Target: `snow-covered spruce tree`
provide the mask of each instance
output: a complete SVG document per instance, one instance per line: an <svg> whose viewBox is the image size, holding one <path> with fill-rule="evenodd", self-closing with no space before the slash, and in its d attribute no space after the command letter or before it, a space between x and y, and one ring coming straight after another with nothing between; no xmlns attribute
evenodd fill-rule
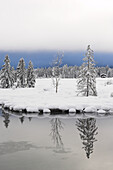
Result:
<svg viewBox="0 0 113 170"><path fill-rule="evenodd" d="M35 81L36 83L35 76L33 65L31 61L30 61L28 66L27 75L27 86L30 87L35 87Z"/></svg>
<svg viewBox="0 0 113 170"><path fill-rule="evenodd" d="M53 65L52 71L52 75L53 85L55 86L56 92L57 93L58 92L58 88L60 79L61 72L60 74L60 66L62 62L62 59L64 55L64 53L60 51L58 51L56 57L57 58L53 61L52 65Z"/></svg>
<svg viewBox="0 0 113 170"><path fill-rule="evenodd" d="M20 87L24 87L22 88L26 87L26 74L25 63L23 58L21 58L18 64L16 73L17 79L17 86Z"/></svg>
<svg viewBox="0 0 113 170"><path fill-rule="evenodd" d="M80 137L83 142L82 141L83 145L83 149L84 149L86 153L86 157L89 159L90 158L90 154L93 153L93 143L97 141L95 138L95 135L99 134L97 132L98 127L96 127L96 119L92 118L87 118L89 119L78 119L76 122L77 129L80 131Z"/></svg>
<svg viewBox="0 0 113 170"><path fill-rule="evenodd" d="M12 70L11 71L10 61L8 55L6 55L4 62L5 62L2 69L0 74L1 86L3 88L8 88L12 87L15 81L15 76Z"/></svg>
<svg viewBox="0 0 113 170"><path fill-rule="evenodd" d="M11 69L11 71L14 77L15 83L17 80L16 75L16 71L13 66Z"/></svg>
<svg viewBox="0 0 113 170"><path fill-rule="evenodd" d="M94 53L92 49L91 50L90 45L88 45L86 54L84 55L87 56L83 59L84 61L84 62L80 68L80 72L78 77L77 86L79 93L77 94L81 93L85 96L90 96L88 95L97 96L96 85L96 73L97 75L95 68L95 63L93 53Z"/></svg>

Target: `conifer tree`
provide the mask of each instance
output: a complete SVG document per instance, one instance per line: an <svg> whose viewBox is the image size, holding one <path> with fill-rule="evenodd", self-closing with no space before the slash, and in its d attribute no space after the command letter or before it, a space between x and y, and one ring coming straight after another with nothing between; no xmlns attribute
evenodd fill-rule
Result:
<svg viewBox="0 0 113 170"><path fill-rule="evenodd" d="M14 77L15 83L17 80L16 75L16 71L13 66L11 69L11 71Z"/></svg>
<svg viewBox="0 0 113 170"><path fill-rule="evenodd" d="M26 85L26 74L25 63L23 58L21 58L18 64L17 69L16 75L17 77L17 82L19 87L25 87Z"/></svg>
<svg viewBox="0 0 113 170"><path fill-rule="evenodd" d="M5 58L4 62L5 62L2 69L0 74L1 86L3 88L8 88L12 87L15 81L15 76L12 70L11 71L10 61L8 55L6 55Z"/></svg>
<svg viewBox="0 0 113 170"><path fill-rule="evenodd" d="M79 93L81 93L85 96L90 96L88 95L97 96L96 85L96 71L94 65L95 67L95 63L93 53L94 53L92 49L91 50L90 45L88 45L86 55L85 53L86 57L82 60L84 60L84 62L81 67L80 70L80 72L78 78L77 86Z"/></svg>
<svg viewBox="0 0 113 170"><path fill-rule="evenodd" d="M97 141L95 138L95 135L99 134L96 132L98 128L97 126L96 128L96 119L92 118L87 118L89 119L78 119L76 123L77 128L80 132L80 137L83 142L82 141L83 145L83 149L85 150L87 158L90 158L90 154L93 153L93 143Z"/></svg>
<svg viewBox="0 0 113 170"><path fill-rule="evenodd" d="M27 86L30 87L35 87L35 81L36 83L35 79L35 75L33 65L31 61L30 60L27 72Z"/></svg>

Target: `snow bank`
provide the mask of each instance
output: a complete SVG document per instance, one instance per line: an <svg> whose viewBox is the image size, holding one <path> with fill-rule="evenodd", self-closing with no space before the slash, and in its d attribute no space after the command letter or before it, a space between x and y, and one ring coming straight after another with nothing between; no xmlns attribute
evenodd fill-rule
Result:
<svg viewBox="0 0 113 170"><path fill-rule="evenodd" d="M70 108L69 111L69 113L75 113L76 112L75 108Z"/></svg>
<svg viewBox="0 0 113 170"><path fill-rule="evenodd" d="M51 109L60 109L69 112L69 113L74 112L99 112L99 113L103 111L108 112L113 112L113 97L112 99L111 95L113 92L113 84L109 85L107 85L108 80L111 78L107 79L109 78L101 79L103 78L97 78L97 91L98 95L97 97L91 96L87 97L77 96L76 81L76 79L61 79L58 91L56 95L51 79L37 79L36 86L35 88L16 88L15 90L11 89L0 89L0 104L2 104L5 108L9 108L9 110L12 110L22 112L41 112L39 111L50 113ZM46 90L43 89L48 89Z"/></svg>
<svg viewBox="0 0 113 170"><path fill-rule="evenodd" d="M34 106L35 107L30 106L32 107L28 106L26 109L27 112L32 112L30 113L35 112L37 112L35 113L39 112L38 108Z"/></svg>
<svg viewBox="0 0 113 170"><path fill-rule="evenodd" d="M45 113L50 113L50 109L46 108L44 108L43 111Z"/></svg>
<svg viewBox="0 0 113 170"><path fill-rule="evenodd" d="M100 114L105 114L106 112L106 111L101 109L101 110L96 111Z"/></svg>
<svg viewBox="0 0 113 170"><path fill-rule="evenodd" d="M86 107L84 110L84 112L91 113L97 112L97 111L96 107L90 106L92 107Z"/></svg>

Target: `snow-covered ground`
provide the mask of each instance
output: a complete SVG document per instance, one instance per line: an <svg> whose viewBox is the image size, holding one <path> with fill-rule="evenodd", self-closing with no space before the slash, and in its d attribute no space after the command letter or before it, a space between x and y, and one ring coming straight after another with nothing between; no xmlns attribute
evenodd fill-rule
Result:
<svg viewBox="0 0 113 170"><path fill-rule="evenodd" d="M113 92L113 79L111 78L107 78L103 79L101 78L97 78L97 89L98 95L97 97L91 96L89 97L77 96L76 79L61 79L58 91L56 95L51 79L37 79L36 87L34 88L26 88L6 89L0 89L0 103L3 104L11 109L16 110L14 111L25 109L29 112L37 112L41 109L44 112L49 112L51 108L58 108L64 110L68 110L71 112L76 112L76 110L83 110L83 109L87 112L97 112L101 113L108 112L113 112L113 97L111 97L111 93Z"/></svg>

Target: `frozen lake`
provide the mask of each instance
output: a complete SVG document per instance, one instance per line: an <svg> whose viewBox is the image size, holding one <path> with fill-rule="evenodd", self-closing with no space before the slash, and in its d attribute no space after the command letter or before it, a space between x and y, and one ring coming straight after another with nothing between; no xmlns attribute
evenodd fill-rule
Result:
<svg viewBox="0 0 113 170"><path fill-rule="evenodd" d="M113 116L97 116L93 115L91 118L89 114L77 116L52 116L22 115L18 116L18 115L9 114L0 110L0 170L107 170L105 169L113 170Z"/></svg>

